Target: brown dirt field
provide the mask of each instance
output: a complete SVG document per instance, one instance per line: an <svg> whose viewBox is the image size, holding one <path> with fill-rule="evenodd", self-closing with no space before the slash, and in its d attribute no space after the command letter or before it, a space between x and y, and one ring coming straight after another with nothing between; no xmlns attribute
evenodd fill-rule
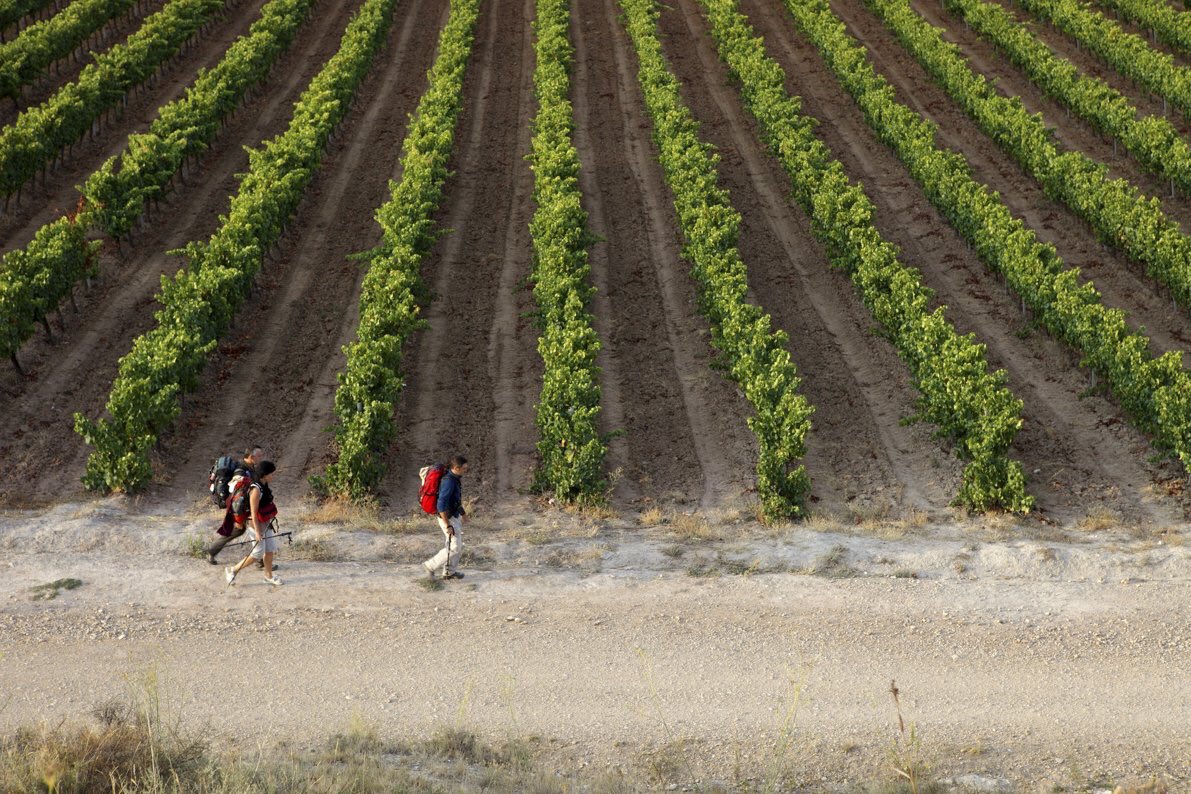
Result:
<svg viewBox="0 0 1191 794"><path fill-rule="evenodd" d="M506 498L528 488L535 454L533 412L541 377L534 329L524 314L532 309L532 296L525 282L532 266L528 226L531 215L532 176L524 159L529 151L529 121L534 111L532 96L533 55L530 28L534 6L526 0L493 0L482 9L464 85L463 108L456 132L452 170L436 220L446 232L423 263L423 279L435 297L423 315L430 325L413 339L405 356L406 386L396 414L397 440L385 460L387 472L382 488L385 502L402 513L416 501L419 467L460 452L472 460L471 493L486 499Z"/></svg>
<svg viewBox="0 0 1191 794"><path fill-rule="evenodd" d="M707 508L714 505L737 506L752 481L757 447L743 420L747 406L735 389L710 368L709 328L696 310L694 284L680 255L680 238L671 198L657 160L636 77L636 59L613 2L582 0L576 4L574 31L577 57L573 91L579 132L576 142L583 171L582 187L591 231L602 240L591 249L592 279L600 291L594 307L606 365L602 382L615 401L617 411L604 417L606 429L625 431L610 449L609 466L621 473L617 493L618 503L663 501Z"/></svg>
<svg viewBox="0 0 1191 794"><path fill-rule="evenodd" d="M373 213L388 197L388 180L395 175L406 123L426 85L424 74L432 63L438 31L446 21L447 5L436 0L411 0L397 8L387 48L378 53L373 69L359 89L355 106L342 123L277 258L267 264L259 283L260 289L208 365L201 389L186 400L182 422L163 444L163 459L175 461L169 473L170 495L179 497L204 481L211 465L210 450L236 450L250 443L263 444L284 469L275 477L278 487L290 492L305 488L304 472L322 464L331 437L324 429L332 424L336 374L345 364L341 349L355 337L362 267L348 256L374 246L380 237Z"/></svg>

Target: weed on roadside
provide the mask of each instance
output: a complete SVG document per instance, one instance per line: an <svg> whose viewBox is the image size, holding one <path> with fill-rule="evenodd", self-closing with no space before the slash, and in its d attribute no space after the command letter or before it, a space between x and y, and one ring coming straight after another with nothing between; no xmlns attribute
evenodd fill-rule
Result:
<svg viewBox="0 0 1191 794"><path fill-rule="evenodd" d="M75 578L62 578L52 582L30 588L32 593L32 600L36 601L51 600L57 597L62 590L73 590L79 587L84 583L80 580Z"/></svg>
<svg viewBox="0 0 1191 794"><path fill-rule="evenodd" d="M302 538L290 545L286 550L286 555L299 560L319 562L328 562L337 560L338 556L329 542L322 538Z"/></svg>
<svg viewBox="0 0 1191 794"><path fill-rule="evenodd" d="M847 547L837 544L818 558L805 570L807 574L832 578L847 578L856 576L860 573L846 562L848 551Z"/></svg>

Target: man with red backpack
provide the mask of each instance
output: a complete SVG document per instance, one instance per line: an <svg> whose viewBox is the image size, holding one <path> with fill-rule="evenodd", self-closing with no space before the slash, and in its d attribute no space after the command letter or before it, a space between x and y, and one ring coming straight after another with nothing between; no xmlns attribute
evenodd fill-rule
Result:
<svg viewBox="0 0 1191 794"><path fill-rule="evenodd" d="M447 466L438 465L424 468L420 473L422 477L422 487L420 493L420 501L425 512L434 514L445 538L444 548L440 549L433 557L423 562L423 566L432 580L438 574L444 579L461 579L464 575L456 570L462 546L461 529L466 514L462 505L461 478L468 470L468 461L463 455L455 455Z"/></svg>

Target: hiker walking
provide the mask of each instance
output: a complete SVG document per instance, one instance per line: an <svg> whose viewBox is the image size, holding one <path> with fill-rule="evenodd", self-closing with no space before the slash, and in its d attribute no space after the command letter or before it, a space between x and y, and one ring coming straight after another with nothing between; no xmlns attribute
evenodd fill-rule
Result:
<svg viewBox="0 0 1191 794"><path fill-rule="evenodd" d="M438 574L444 579L454 579L463 578L463 574L456 570L462 546L461 529L466 514L462 505L461 478L468 470L468 461L463 455L456 455L451 460L448 467L431 467L423 473L423 499L429 501L428 483L432 484L432 474L440 476L435 503L436 519L445 539L444 546L431 558L422 563L432 580ZM428 507L425 501L422 508Z"/></svg>
<svg viewBox="0 0 1191 794"><path fill-rule="evenodd" d="M256 468L264 459L264 452L259 446L253 446L246 452L242 461L235 462L233 471L226 485L225 514L223 522L217 531L221 537L207 549L208 560L211 565L218 564L217 555L229 543L245 533L248 514L248 502L243 497L245 490L257 477Z"/></svg>
<svg viewBox="0 0 1191 794"><path fill-rule="evenodd" d="M271 478L277 467L270 461L266 460L259 463L256 468L256 477L247 487L249 507L249 522L253 535L253 544L249 553L237 565L225 567L225 576L229 585L234 581L239 571L255 561L262 561L264 569L264 582L276 586L282 585L282 581L273 571L273 557L279 546L276 526L274 522L277 512L270 485Z"/></svg>

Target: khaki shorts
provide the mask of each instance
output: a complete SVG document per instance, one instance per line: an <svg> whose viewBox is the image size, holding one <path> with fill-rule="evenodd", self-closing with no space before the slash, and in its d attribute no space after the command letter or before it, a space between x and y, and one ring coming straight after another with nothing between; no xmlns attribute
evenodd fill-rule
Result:
<svg viewBox="0 0 1191 794"><path fill-rule="evenodd" d="M251 552L251 556L256 559L263 559L264 554L277 552L280 546L280 542L277 536L277 530L275 524L270 523L265 530L261 541L254 544Z"/></svg>

